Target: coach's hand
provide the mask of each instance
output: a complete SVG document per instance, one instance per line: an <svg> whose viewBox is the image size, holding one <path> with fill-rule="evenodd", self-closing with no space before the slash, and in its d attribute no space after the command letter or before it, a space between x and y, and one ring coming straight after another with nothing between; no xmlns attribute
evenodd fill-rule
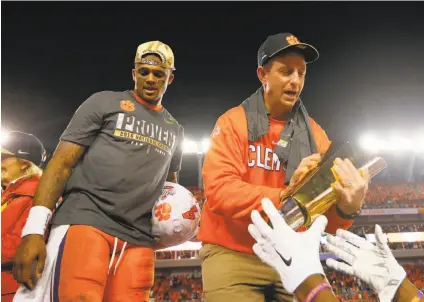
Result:
<svg viewBox="0 0 424 302"><path fill-rule="evenodd" d="M41 277L44 267L46 256L46 247L44 238L40 235L36 234L31 234L23 237L13 260L14 264L13 269L13 275L16 281L23 284L27 289L33 290L37 282Z"/></svg>
<svg viewBox="0 0 424 302"><path fill-rule="evenodd" d="M366 168L362 173L362 175L349 159L341 160L340 158L336 158L334 168L340 180L339 182L335 182L333 188L340 197L340 200L338 204L339 209L344 213L348 215L355 213L361 209L368 187L369 178L369 173Z"/></svg>
<svg viewBox="0 0 424 302"><path fill-rule="evenodd" d="M294 172L290 181L290 185L291 187L295 185L301 181L308 173L309 172L318 166L318 165L321 160L321 156L318 152L302 159L301 163L299 165Z"/></svg>
<svg viewBox="0 0 424 302"><path fill-rule="evenodd" d="M310 228L305 232L296 232L288 226L284 219L269 199L265 198L262 201L262 207L272 223L273 228L270 227L256 210L252 211L251 216L253 224L249 224L248 231L257 242L253 246L253 250L258 257L264 262L275 269L279 274L285 289L292 294L309 276L317 274L324 276L323 268L320 262L319 253L321 234L324 230L327 224L327 218L323 216L318 217Z"/></svg>

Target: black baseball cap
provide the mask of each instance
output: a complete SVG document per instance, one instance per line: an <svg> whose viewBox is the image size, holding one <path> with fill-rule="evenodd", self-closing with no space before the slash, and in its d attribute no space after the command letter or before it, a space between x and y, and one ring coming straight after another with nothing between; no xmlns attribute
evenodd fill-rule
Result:
<svg viewBox="0 0 424 302"><path fill-rule="evenodd" d="M7 156L12 156L24 159L29 161L39 166L43 164L46 158L46 150L41 142L38 138L31 134L26 133L17 131L12 131L8 133L6 141L1 145L1 153L2 157Z"/></svg>
<svg viewBox="0 0 424 302"><path fill-rule="evenodd" d="M264 43L261 46L258 51L258 66L262 66L266 64L271 58L279 54L284 51L290 50L294 50L301 53L304 56L306 63L310 63L318 59L319 54L316 48L309 44L303 43L299 41L297 37L290 33L279 33L274 35L268 36Z"/></svg>

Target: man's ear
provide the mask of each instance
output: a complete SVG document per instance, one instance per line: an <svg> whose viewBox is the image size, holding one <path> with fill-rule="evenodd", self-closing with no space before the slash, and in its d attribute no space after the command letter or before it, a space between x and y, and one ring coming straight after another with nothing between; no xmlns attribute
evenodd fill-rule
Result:
<svg viewBox="0 0 424 302"><path fill-rule="evenodd" d="M257 75L259 80L262 84L264 87L267 83L267 72L266 68L262 66L258 66L257 71Z"/></svg>
<svg viewBox="0 0 424 302"><path fill-rule="evenodd" d="M134 83L136 78L135 72L136 74L136 70L134 69L132 69L132 76Z"/></svg>
<svg viewBox="0 0 424 302"><path fill-rule="evenodd" d="M168 81L168 85L172 85L171 84L173 81L175 77L174 73L170 73L172 74L170 75Z"/></svg>

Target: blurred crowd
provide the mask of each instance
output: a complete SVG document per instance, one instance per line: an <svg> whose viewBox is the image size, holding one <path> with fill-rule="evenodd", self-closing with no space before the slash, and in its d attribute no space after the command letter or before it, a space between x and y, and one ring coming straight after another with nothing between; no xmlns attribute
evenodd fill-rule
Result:
<svg viewBox="0 0 424 302"><path fill-rule="evenodd" d="M366 199L363 209L383 208L415 208L424 207L424 183L406 183L372 183L369 188Z"/></svg>
<svg viewBox="0 0 424 302"><path fill-rule="evenodd" d="M423 232L424 230L424 223L412 223L408 224L380 224L384 233L389 233L410 232ZM374 233L374 225L367 225L365 226L353 226L349 228L349 232L350 231L358 235L362 236L365 234L369 234Z"/></svg>
<svg viewBox="0 0 424 302"><path fill-rule="evenodd" d="M202 278L200 269L196 269L189 272L160 272L155 275L155 282L150 294L151 301L199 301L203 301L202 294Z"/></svg>
<svg viewBox="0 0 424 302"><path fill-rule="evenodd" d="M180 301L203 301L202 294L202 280L200 268L197 268L192 271L186 272L172 272L172 270L162 271L156 274L154 287L151 293L151 301L169 302ZM351 301L378 301L377 294L366 284L358 278L335 271L325 267L325 271L329 282L332 286L334 292L340 301L348 302ZM424 262L420 262L403 264L409 279L419 289L424 290Z"/></svg>
<svg viewBox="0 0 424 302"><path fill-rule="evenodd" d="M366 284L362 282L359 278L344 274L325 267L325 271L329 282L330 283L335 294L339 301L378 301L377 294Z"/></svg>

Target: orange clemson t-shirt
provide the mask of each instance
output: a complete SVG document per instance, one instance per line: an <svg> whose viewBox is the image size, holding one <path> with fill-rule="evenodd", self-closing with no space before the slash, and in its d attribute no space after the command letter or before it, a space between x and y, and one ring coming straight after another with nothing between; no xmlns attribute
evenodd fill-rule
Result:
<svg viewBox="0 0 424 302"><path fill-rule="evenodd" d="M261 137L255 142L248 142L247 120L243 107L238 106L224 113L218 120L211 136L211 144L209 150L206 154L202 172L206 199L202 212L199 232L197 237L203 244L208 243L217 244L236 251L253 254L252 246L255 242L248 232L247 228L251 221L250 217L251 211L255 209L261 211L261 200L266 197L278 205L281 193L284 188L285 173L277 155L273 151L286 122L270 119L270 125L267 134ZM326 231L333 234L339 228L346 229L352 224L353 220L345 220L338 216L334 206L325 214L329 221ZM318 152L324 153L328 150L330 142L324 131L311 117L310 123L314 138L317 145Z"/></svg>

